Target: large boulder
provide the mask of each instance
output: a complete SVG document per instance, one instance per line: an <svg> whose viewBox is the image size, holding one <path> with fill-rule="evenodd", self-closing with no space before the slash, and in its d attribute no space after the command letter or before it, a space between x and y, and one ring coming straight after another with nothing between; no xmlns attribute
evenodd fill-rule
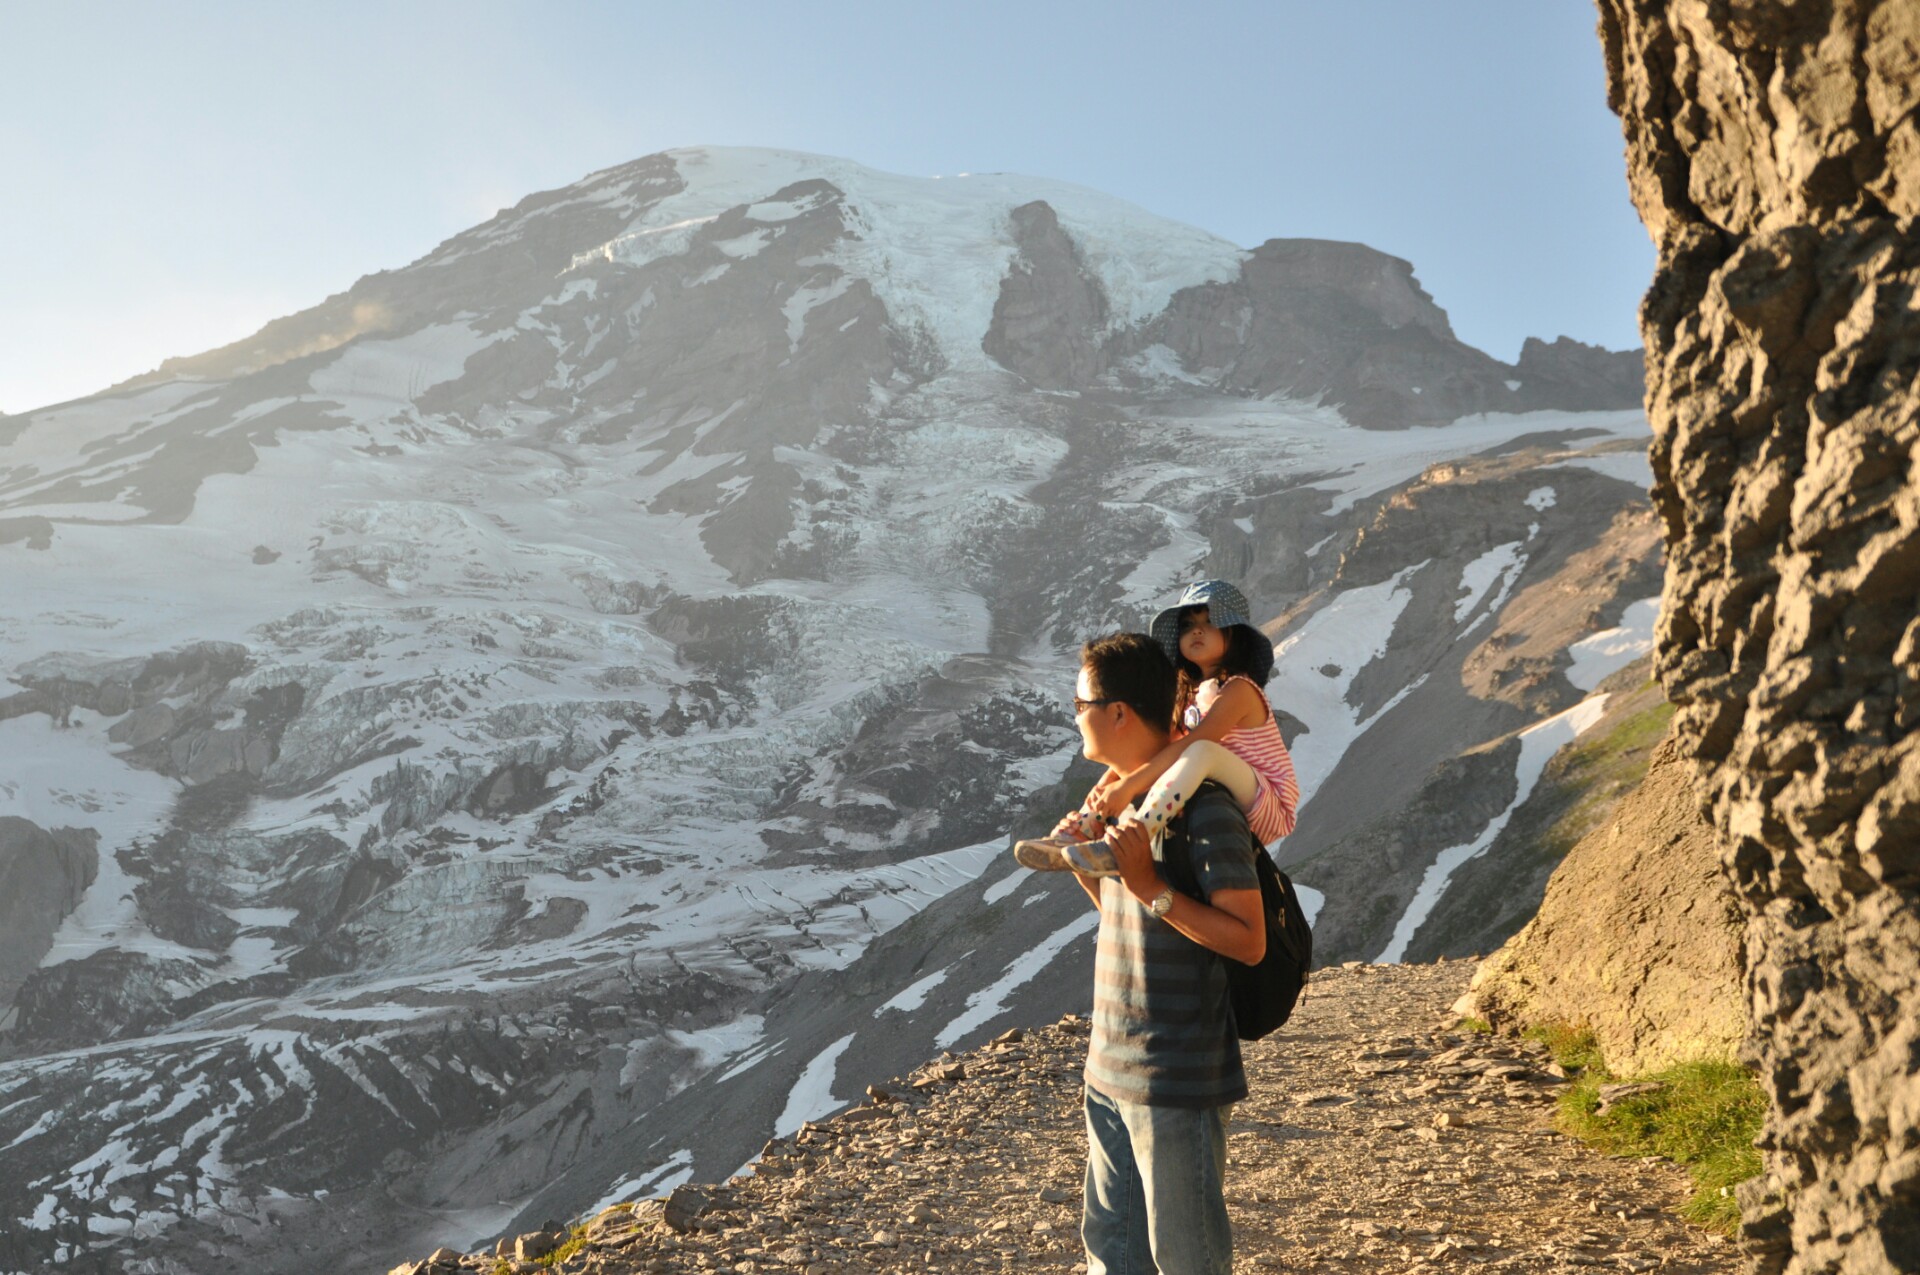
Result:
<svg viewBox="0 0 1920 1275"><path fill-rule="evenodd" d="M1720 871L1717 837L1695 804L1691 773L1669 739L1657 748L1645 780L1602 824L1577 843L1552 876L1537 914L1512 939L1480 965L1459 1011L1507 1027L1563 1022L1590 1028L1611 1068L1621 1074L1641 1074L1687 1060L1736 1057L1748 1032L1740 965L1743 920Z"/></svg>
<svg viewBox="0 0 1920 1275"><path fill-rule="evenodd" d="M1747 985L1759 1071L1772 1103L1762 1138L1767 1174L1741 1193L1746 1237L1761 1271L1920 1271L1920 973L1920 511L1920 127L1920 5L1763 0L1730 5L1600 0L1610 104L1623 119L1631 194L1661 253L1642 312L1657 505L1665 525L1668 571L1658 642L1659 674L1678 709L1675 740L1697 768L1702 802L1722 840L1722 864L1747 920Z"/></svg>

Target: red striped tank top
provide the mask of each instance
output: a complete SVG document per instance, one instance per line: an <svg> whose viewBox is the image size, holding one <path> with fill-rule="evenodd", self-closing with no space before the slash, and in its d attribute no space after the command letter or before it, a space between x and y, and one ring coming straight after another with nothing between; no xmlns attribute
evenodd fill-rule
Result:
<svg viewBox="0 0 1920 1275"><path fill-rule="evenodd" d="M1264 721L1257 726L1237 728L1223 736L1220 743L1254 770L1258 780L1256 798L1247 812L1250 829L1262 843L1271 842L1290 833L1294 827L1299 803L1299 787L1293 763L1263 690L1249 678L1238 676L1226 680L1244 681L1258 693L1267 711ZM1189 728L1199 720L1218 698L1226 683L1208 681L1196 690L1193 707L1189 711Z"/></svg>

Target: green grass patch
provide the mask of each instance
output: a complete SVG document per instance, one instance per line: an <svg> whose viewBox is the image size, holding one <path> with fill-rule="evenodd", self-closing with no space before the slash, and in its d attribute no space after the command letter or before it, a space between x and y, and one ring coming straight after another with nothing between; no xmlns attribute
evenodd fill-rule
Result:
<svg viewBox="0 0 1920 1275"><path fill-rule="evenodd" d="M1595 1052L1594 1061L1559 1099L1560 1128L1605 1154L1627 1157L1662 1156L1688 1168L1696 1190L1681 1212L1691 1222L1731 1235L1740 1218L1732 1187L1762 1171L1761 1157L1754 1145L1767 1106L1756 1076L1736 1064L1719 1061L1692 1062L1636 1079L1662 1084L1662 1090L1618 1101L1604 1115L1596 1113L1601 1085L1614 1082Z"/></svg>
<svg viewBox="0 0 1920 1275"><path fill-rule="evenodd" d="M1456 1028L1478 1035L1491 1035L1493 1030L1491 1024L1483 1018L1469 1016L1459 1020Z"/></svg>
<svg viewBox="0 0 1920 1275"><path fill-rule="evenodd" d="M1650 752L1665 733L1676 709L1662 700L1623 718L1601 735L1571 744L1554 758L1549 778L1553 784L1575 796L1540 839L1541 856L1559 863L1579 839L1597 826L1621 796L1645 779Z"/></svg>
<svg viewBox="0 0 1920 1275"><path fill-rule="evenodd" d="M546 1257L540 1260L542 1265L553 1267L560 1265L583 1250L587 1244L585 1226L574 1228L569 1238Z"/></svg>
<svg viewBox="0 0 1920 1275"><path fill-rule="evenodd" d="M1523 1033L1524 1038L1542 1041L1546 1045L1553 1060L1570 1073L1605 1075L1604 1061L1593 1033L1584 1027L1563 1022L1551 1022L1527 1028Z"/></svg>

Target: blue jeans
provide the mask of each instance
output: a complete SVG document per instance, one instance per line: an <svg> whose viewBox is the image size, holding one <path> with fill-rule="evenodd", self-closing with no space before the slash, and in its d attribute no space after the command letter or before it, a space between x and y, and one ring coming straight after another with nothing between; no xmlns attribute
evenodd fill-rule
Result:
<svg viewBox="0 0 1920 1275"><path fill-rule="evenodd" d="M1085 1094L1088 1146L1082 1229L1090 1275L1231 1275L1231 1235L1223 1191L1230 1106L1196 1109L1154 1106L1114 1100L1088 1087Z"/></svg>

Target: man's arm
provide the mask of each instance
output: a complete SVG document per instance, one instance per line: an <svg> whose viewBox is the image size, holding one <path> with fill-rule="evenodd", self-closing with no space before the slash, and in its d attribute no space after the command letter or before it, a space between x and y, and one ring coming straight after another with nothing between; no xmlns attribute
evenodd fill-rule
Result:
<svg viewBox="0 0 1920 1275"><path fill-rule="evenodd" d="M1101 911L1100 890L1099 879L1082 875L1076 872L1074 876L1076 881L1092 900L1097 912Z"/></svg>
<svg viewBox="0 0 1920 1275"><path fill-rule="evenodd" d="M1206 904L1174 890L1172 906L1164 919L1186 937L1221 955L1249 965L1259 963L1266 951L1266 933L1261 890L1255 889L1217 890ZM1127 891L1144 906L1169 887L1160 876L1151 852L1152 834L1142 825L1128 825L1108 834ZM1097 883L1080 876L1080 883L1094 896L1098 907Z"/></svg>

